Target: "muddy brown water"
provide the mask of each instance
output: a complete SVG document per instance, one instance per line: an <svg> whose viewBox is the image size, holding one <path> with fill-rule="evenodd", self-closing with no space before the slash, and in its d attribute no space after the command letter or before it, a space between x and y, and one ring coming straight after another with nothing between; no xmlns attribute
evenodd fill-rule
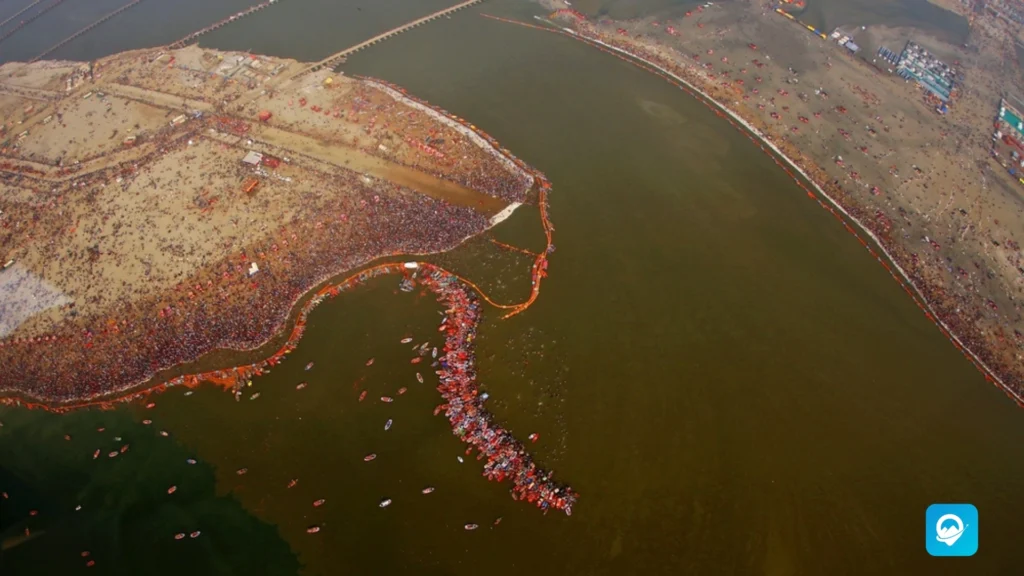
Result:
<svg viewBox="0 0 1024 576"><path fill-rule="evenodd" d="M495 1L411 31L352 58L344 70L387 79L474 122L549 176L555 187L550 204L557 247L539 301L525 313L505 322L489 310L477 339L480 374L494 413L520 437L539 432L533 454L582 494L573 516L547 514L511 500L506 486L485 481L477 460L456 461L464 448L432 409L440 400L424 365L412 366L404 336L437 344L438 306L428 294L399 292L396 279L384 277L324 305L311 315L305 339L289 361L253 383L240 403L214 388L167 391L151 410L139 405L62 416L0 408L0 486L10 497L1 501L0 538L15 544L0 555L3 574L40 574L83 569L88 550L97 574L263 573L464 574L1007 574L1014 573L1018 522L1022 512L1024 417L947 342L863 248L742 135L666 82L567 38L481 19L478 11L528 18L529 6ZM526 298L529 262L478 239L436 260L486 287L504 301ZM929 558L924 551L924 510L932 502L971 502L980 509L981 542L978 556L960 562ZM544 247L536 210L525 207L491 233L496 239L535 250ZM279 37L248 37L241 26L225 28L219 46L275 52ZM329 53L330 40L296 34L298 46L282 56ZM24 526L46 533L18 545ZM113 458L106 455L126 443L131 449ZM198 529L198 538L172 538Z"/></svg>

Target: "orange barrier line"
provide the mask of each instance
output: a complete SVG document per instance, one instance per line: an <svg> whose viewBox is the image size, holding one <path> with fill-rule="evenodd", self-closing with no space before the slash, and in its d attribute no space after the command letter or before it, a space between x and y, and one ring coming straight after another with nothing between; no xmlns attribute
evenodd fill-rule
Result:
<svg viewBox="0 0 1024 576"><path fill-rule="evenodd" d="M541 280L546 274L546 256L551 252L553 227L547 214L547 194L551 186L543 174L527 165L500 146L496 140L475 126L437 106L410 95L402 88L383 80L368 77L356 76L357 78L369 80L387 86L408 98L439 113L469 129L487 141L497 150L520 168L533 174L535 185L539 181L540 188L538 204L542 223L546 238L546 247L544 252L536 256L531 273L532 288L530 297L524 303L513 305L499 304L493 300L479 287L467 279L453 273L451 274L472 287L483 299L494 307L512 310L501 318L505 319L518 314L530 307L536 300L539 294Z"/></svg>
<svg viewBox="0 0 1024 576"><path fill-rule="evenodd" d="M994 384L1009 398L1024 409L1024 399L999 380L998 376L979 361L977 356L964 345L959 344L954 337L931 312L929 308L908 284L904 277L896 272L833 208L830 204L823 200L809 187L758 138L719 109L707 101L708 97L698 93L659 70L639 56L632 55L628 58L617 52L610 50L588 38L578 34L571 34L559 29L540 26L487 14L480 14L484 17L507 23L559 34L577 40L660 77L692 96L727 121L756 145L776 163L802 189L823 208L831 212L887 271L890 275L907 293L911 299L940 332L982 373L986 380Z"/></svg>
<svg viewBox="0 0 1024 576"><path fill-rule="evenodd" d="M510 250L517 251L529 255L537 257L539 255L528 250L511 245L498 241L494 239L489 239L492 243Z"/></svg>

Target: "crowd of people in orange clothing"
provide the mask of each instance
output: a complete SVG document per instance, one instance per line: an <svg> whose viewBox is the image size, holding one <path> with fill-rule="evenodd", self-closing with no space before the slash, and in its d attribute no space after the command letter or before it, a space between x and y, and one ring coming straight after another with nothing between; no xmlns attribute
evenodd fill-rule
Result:
<svg viewBox="0 0 1024 576"><path fill-rule="evenodd" d="M470 445L467 455L475 448L478 452L478 460L485 459L484 476L494 481L512 480L512 498L529 502L546 512L552 509L561 510L570 515L578 496L571 487L555 482L552 472L541 469L535 464L522 443L495 421L485 406L488 395L480 392L478 386L473 343L481 313L481 304L472 292L455 277L437 268L424 267L425 274L418 280L433 290L446 308L446 315L438 330L445 334L444 353L437 362L440 381L438 388L445 401L435 412L444 411L456 436Z"/></svg>

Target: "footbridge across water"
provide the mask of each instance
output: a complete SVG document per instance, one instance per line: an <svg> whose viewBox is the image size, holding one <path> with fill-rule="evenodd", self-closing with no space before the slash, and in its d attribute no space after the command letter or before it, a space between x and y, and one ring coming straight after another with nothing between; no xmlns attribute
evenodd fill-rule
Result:
<svg viewBox="0 0 1024 576"><path fill-rule="evenodd" d="M468 0L423 17L385 32L356 45L336 53L314 64L291 77L292 80L327 67L332 68L344 61L347 56L418 26L458 11L480 3L485 0Z"/></svg>

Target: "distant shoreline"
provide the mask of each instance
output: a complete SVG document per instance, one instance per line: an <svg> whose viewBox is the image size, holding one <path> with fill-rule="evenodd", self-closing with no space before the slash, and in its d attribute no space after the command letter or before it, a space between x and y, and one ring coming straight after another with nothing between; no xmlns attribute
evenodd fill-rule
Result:
<svg viewBox="0 0 1024 576"><path fill-rule="evenodd" d="M877 256L870 247L866 247L900 284L913 290L911 295L925 314L954 345L957 349L961 351L989 381L993 383L1020 407L1024 407L1024 396L1012 387L973 350L969 348L941 317L919 287L877 235L850 213L840 201L825 192L821 183L814 180L800 164L788 156L772 141L771 137L757 128L728 106L718 101L704 90L656 63L622 48L609 44L601 39L567 27L560 27L556 30L548 29L596 47L602 47L631 60L637 61L658 71L683 85L691 91L693 95L727 116L760 143L771 149L773 155L792 167L813 189L819 196L824 198L848 220L861 229L881 251L885 259ZM537 27L527 23L508 21L532 27ZM550 24L557 26L554 22L546 21ZM856 238L856 232L850 230ZM823 204L824 208L832 210ZM804 186L797 180L798 185Z"/></svg>

